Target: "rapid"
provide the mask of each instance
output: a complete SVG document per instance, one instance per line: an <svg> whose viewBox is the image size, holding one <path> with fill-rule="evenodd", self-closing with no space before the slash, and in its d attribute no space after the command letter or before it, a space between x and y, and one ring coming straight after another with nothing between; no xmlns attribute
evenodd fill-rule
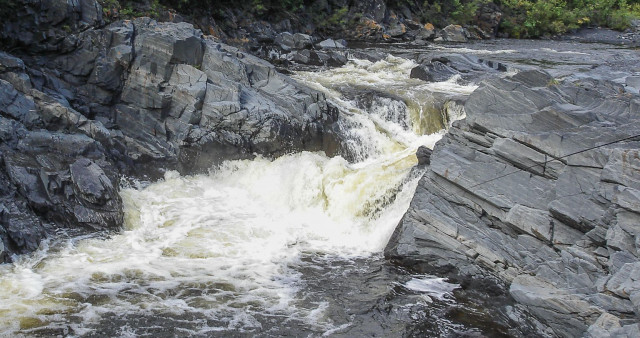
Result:
<svg viewBox="0 0 640 338"><path fill-rule="evenodd" d="M205 175L181 176L176 172L167 172L164 179L152 184L137 183L120 189L125 207L125 224L122 232L53 240L43 244L37 252L17 258L14 263L0 266L0 336L68 335L73 336L152 336L333 335L392 335L410 332L449 334L474 329L442 316L442 312L456 302L451 292L459 286L431 276L413 275L387 264L382 257L382 250L408 206L421 174L415 154L419 146L433 147L453 120L464 118L464 111L454 99L471 93L477 86L460 84L458 78L431 84L408 78L415 62L390 55L377 63L353 58L346 66L328 70L295 73L293 78L326 94L330 102L340 110L340 127L344 134L342 156L328 157L322 153L301 152L274 159L262 158L224 162Z"/></svg>

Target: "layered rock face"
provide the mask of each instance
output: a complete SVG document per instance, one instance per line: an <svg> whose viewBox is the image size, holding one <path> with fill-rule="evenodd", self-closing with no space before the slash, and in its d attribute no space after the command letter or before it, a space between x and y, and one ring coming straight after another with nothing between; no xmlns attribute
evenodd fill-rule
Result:
<svg viewBox="0 0 640 338"><path fill-rule="evenodd" d="M29 2L25 7L33 22L49 22L52 10L58 8L62 16L48 25L51 36L45 35L38 23L22 27L15 22L6 25L2 36L21 51L21 58L0 52L0 207L0 262L9 259L8 254L33 251L47 234L61 227L93 229L111 229L121 226L123 215L118 189L121 176L155 178L161 176L165 169L176 169L184 173L202 172L223 160L252 157L255 153L271 156L299 150L322 150L329 136L326 132L337 117L321 94L298 84L278 72L269 63L204 37L200 31L185 23L158 23L147 18L118 22L102 28L94 28L101 21L93 13L97 2L90 6L83 1L79 7L65 1L50 1L39 5ZM61 25L71 24L83 31L62 37L57 34Z"/></svg>
<svg viewBox="0 0 640 338"><path fill-rule="evenodd" d="M640 137L632 137L640 134L640 97L627 92L620 86L609 82L586 80L560 85L544 72L526 71L509 78L487 80L470 96L465 106L467 119L456 124L434 149L428 170L422 179L409 209L399 225L385 251L387 257L418 268L446 270L469 276L496 276L509 284L511 296L562 336L638 336L640 310Z"/></svg>

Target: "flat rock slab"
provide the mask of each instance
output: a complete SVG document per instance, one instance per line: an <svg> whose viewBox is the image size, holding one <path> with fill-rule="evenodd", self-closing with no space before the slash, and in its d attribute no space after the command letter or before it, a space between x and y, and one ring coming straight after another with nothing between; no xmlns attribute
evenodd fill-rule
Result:
<svg viewBox="0 0 640 338"><path fill-rule="evenodd" d="M634 331L632 326L627 327L624 318L639 316L637 305L640 295L637 268L639 257L640 234L637 191L640 172L636 154L640 147L640 119L637 106L640 96L626 94L622 84L586 78L561 84L542 71L522 71L512 77L486 79L465 103L466 120L455 124L433 150L428 170L421 180L411 205L395 232L385 251L386 257L412 265L422 261L433 267L455 267L461 274L482 275L477 268L499 277L511 285L511 295L562 336L581 336L587 333Z"/></svg>

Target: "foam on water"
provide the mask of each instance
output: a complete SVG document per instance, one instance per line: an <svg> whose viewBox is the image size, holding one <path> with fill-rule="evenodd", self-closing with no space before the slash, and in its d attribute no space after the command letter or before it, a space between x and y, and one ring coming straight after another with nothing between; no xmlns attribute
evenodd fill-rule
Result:
<svg viewBox="0 0 640 338"><path fill-rule="evenodd" d="M340 157L329 158L323 154L304 152L271 160L259 157L253 160L229 161L205 175L182 177L176 172L167 172L165 179L142 189L130 188L120 191L125 207L125 230L108 238L75 239L42 247L41 251L19 258L14 264L0 266L0 335L28 334L44 327L78 335L91 332L90 325L110 316L169 314L177 317L195 314L206 319L205 323L184 334L204 334L225 330L245 331L262 328L261 317L284 317L326 333L338 329L324 315L326 302L301 303L296 297L304 285L296 267L304 255L315 254L346 258L367 256L381 252L412 198L421 173L411 171L417 162L415 151L421 145L433 146L443 132L424 135L415 130L420 115L410 114L407 103L424 92L442 91L468 93L475 87L458 85L455 78L444 83L426 84L408 78L413 61L389 57L376 63L354 59L345 67L317 73L299 73L297 79L325 92L341 112L340 122L350 134L346 141L356 161L351 163ZM338 93L338 86L358 84L398 96L408 101L380 98L368 113ZM122 336L135 336L135 327L123 326L119 331ZM456 118L464 117L463 111L452 108Z"/></svg>
<svg viewBox="0 0 640 338"><path fill-rule="evenodd" d="M452 298L452 291L456 289L460 288L460 285L452 283L448 283L447 279L428 276L420 278L414 278L405 283L404 286L408 289L414 291L423 293L429 296L440 300L444 300L448 298Z"/></svg>

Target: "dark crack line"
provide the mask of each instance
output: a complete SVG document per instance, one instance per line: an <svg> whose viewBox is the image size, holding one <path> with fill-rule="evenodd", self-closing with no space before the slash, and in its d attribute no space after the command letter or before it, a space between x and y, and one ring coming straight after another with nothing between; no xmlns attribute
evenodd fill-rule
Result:
<svg viewBox="0 0 640 338"><path fill-rule="evenodd" d="M533 169L534 167L538 167L542 165L546 165L549 162L556 161L578 154L592 150L600 148L613 144L626 141L632 140L636 138L640 138L640 134L638 134L621 139L613 141L599 145L587 148L582 150L549 160L545 161L544 163L538 164L533 165L522 169L516 168L517 170L513 172L501 175L491 179L481 182L468 188L471 189L484 184L500 179L513 174L520 171L529 171L529 169Z"/></svg>

